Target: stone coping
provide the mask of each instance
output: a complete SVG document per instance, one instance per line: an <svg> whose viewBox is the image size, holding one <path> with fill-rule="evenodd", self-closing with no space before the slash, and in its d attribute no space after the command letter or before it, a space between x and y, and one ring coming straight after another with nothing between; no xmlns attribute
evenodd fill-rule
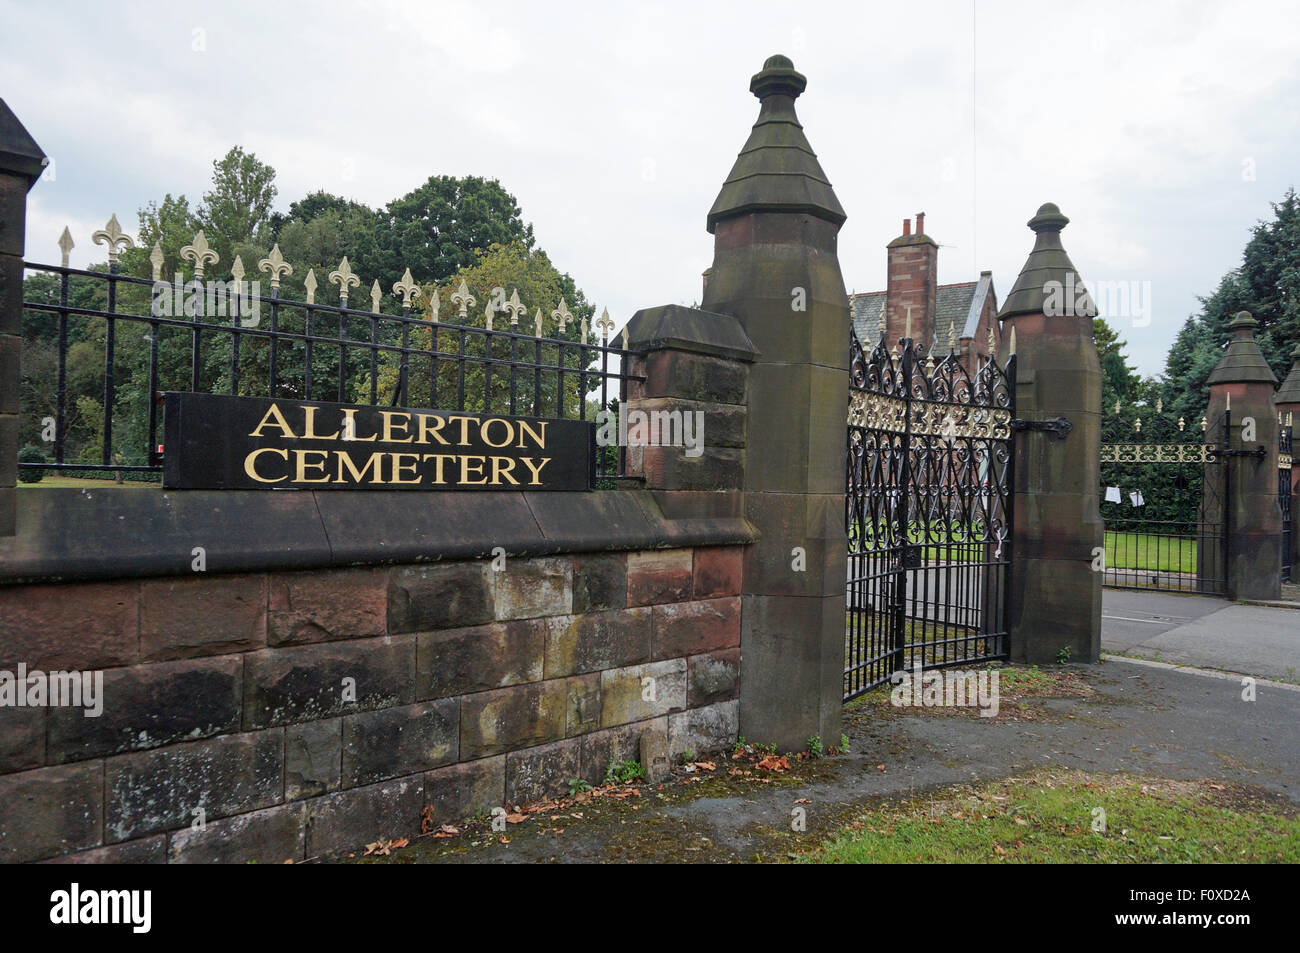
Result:
<svg viewBox="0 0 1300 953"><path fill-rule="evenodd" d="M757 539L755 527L740 517L667 519L647 490L609 490L580 493L538 492L252 491L32 488L19 495L16 536L0 539L0 583L189 575L199 547L208 573L286 570L483 558L499 546L512 556L743 544Z"/></svg>

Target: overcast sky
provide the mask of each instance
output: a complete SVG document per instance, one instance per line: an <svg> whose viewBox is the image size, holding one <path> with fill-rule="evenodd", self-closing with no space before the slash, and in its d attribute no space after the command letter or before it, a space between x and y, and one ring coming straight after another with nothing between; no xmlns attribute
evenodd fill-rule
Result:
<svg viewBox="0 0 1300 953"><path fill-rule="evenodd" d="M874 291L885 287L885 244L900 232L902 219L922 211L940 248L939 282L971 281L987 268L1004 299L1033 242L1025 223L1043 201L1055 201L1072 220L1063 241L1085 280L1150 284L1151 317L1113 317L1139 370L1157 374L1174 333L1239 258L1250 229L1296 180L1300 136L1300 7L1295 1L1059 3L940 0L912 3L636 3L356 2L339 4L0 2L0 93L56 164L31 193L27 234L28 260L57 262L59 233L71 225L77 266L104 259L89 237L114 212L133 235L140 206L169 192L199 200L214 160L238 143L277 169L278 208L320 188L379 207L436 174L495 176L516 196L542 248L621 324L640 307L695 301L713 250L704 219L758 111L748 79L772 53L786 53L809 81L797 107L806 132L848 215L839 250L847 288Z"/></svg>

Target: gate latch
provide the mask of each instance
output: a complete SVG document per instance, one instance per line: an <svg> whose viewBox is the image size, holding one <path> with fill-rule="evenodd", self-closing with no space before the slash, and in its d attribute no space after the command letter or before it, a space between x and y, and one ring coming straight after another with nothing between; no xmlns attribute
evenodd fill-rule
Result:
<svg viewBox="0 0 1300 953"><path fill-rule="evenodd" d="M923 561L923 553L924 547L916 545L907 545L901 548L900 556L901 569L918 569L922 567Z"/></svg>
<svg viewBox="0 0 1300 953"><path fill-rule="evenodd" d="M1029 420L1016 418L1010 421L1011 430L1022 431L1045 431L1055 438L1063 440L1074 429L1070 419L1062 416L1052 420Z"/></svg>

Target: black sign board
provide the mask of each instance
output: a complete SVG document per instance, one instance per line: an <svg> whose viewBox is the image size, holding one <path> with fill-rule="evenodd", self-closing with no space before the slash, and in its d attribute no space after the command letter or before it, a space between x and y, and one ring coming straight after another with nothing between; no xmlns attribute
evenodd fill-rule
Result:
<svg viewBox="0 0 1300 953"><path fill-rule="evenodd" d="M527 418L304 401L174 392L165 394L164 489L238 489L589 490L594 478L595 423L585 421Z"/></svg>

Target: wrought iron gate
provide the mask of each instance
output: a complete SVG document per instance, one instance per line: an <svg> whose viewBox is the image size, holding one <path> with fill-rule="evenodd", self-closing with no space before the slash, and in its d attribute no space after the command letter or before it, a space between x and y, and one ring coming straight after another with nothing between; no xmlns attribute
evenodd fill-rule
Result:
<svg viewBox="0 0 1300 953"><path fill-rule="evenodd" d="M1225 480L1231 465L1210 438L1228 424L1224 419L1213 428L1205 417L1191 421L1165 413L1161 400L1153 406L1115 404L1104 417L1100 472L1102 485L1101 514L1105 522L1105 565L1102 582L1108 587L1213 594L1226 592Z"/></svg>
<svg viewBox="0 0 1300 953"><path fill-rule="evenodd" d="M1279 503L1282 515L1282 581L1298 581L1291 561L1293 524L1292 503L1293 427L1289 413L1286 422L1280 429L1278 465L1279 489Z"/></svg>
<svg viewBox="0 0 1300 953"><path fill-rule="evenodd" d="M843 696L847 701L885 682L896 671L976 663L1008 656L1006 612L1010 565L1015 356L1000 367L995 356L979 360L971 375L956 354L923 357L907 338L891 354L882 337L869 356L852 333L847 438L846 520L848 555L846 649Z"/></svg>

